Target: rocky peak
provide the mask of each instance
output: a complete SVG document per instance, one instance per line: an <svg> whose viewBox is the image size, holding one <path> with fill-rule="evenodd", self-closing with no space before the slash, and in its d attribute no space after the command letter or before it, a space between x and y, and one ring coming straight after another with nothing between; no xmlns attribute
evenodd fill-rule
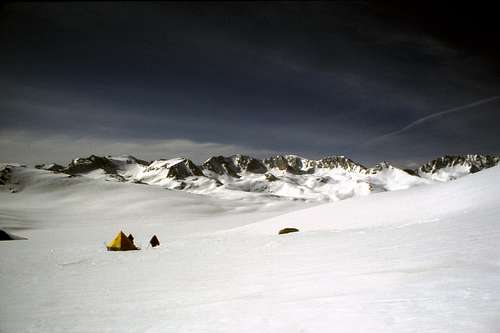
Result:
<svg viewBox="0 0 500 333"><path fill-rule="evenodd" d="M252 157L247 155L238 155L240 154L231 156L234 165L242 171L246 171L248 172L262 174L268 171L266 167L261 160Z"/></svg>
<svg viewBox="0 0 500 333"><path fill-rule="evenodd" d="M52 164L41 164L35 165L35 168L39 169L44 170L55 172L63 172L65 168L65 167L55 163L50 163Z"/></svg>
<svg viewBox="0 0 500 333"><path fill-rule="evenodd" d="M382 162L381 162L372 167L365 170L366 174L375 174L387 169L391 169L395 168L389 163L390 162L384 161Z"/></svg>
<svg viewBox="0 0 500 333"><path fill-rule="evenodd" d="M329 156L316 161L315 167L320 168L325 168L334 169L339 168L343 169L347 171L355 172L359 172L367 169L362 165L344 156Z"/></svg>
<svg viewBox="0 0 500 333"><path fill-rule="evenodd" d="M470 167L470 173L474 173L484 169L498 165L500 162L500 156L470 154L468 155L446 155L431 161L423 165L417 169L417 173L434 173L440 170L440 169L448 167L461 166Z"/></svg>
<svg viewBox="0 0 500 333"><path fill-rule="evenodd" d="M123 155L118 157L112 156L108 156L107 158L112 161L116 164L124 163L125 164L138 164L143 166L147 166L151 163L150 162L136 158L136 157L129 155Z"/></svg>
<svg viewBox="0 0 500 333"><path fill-rule="evenodd" d="M215 173L219 175L224 175L224 174L228 175L232 177L239 178L238 172L239 174L242 170L234 163L232 158L221 156L213 156L206 161L202 164L202 168Z"/></svg>
<svg viewBox="0 0 500 333"><path fill-rule="evenodd" d="M105 173L110 174L117 174L117 169L114 163L107 158L94 155L92 155L86 158L77 158L70 162L70 164L62 171L72 175L76 174L87 173L98 169L102 169Z"/></svg>
<svg viewBox="0 0 500 333"><path fill-rule="evenodd" d="M300 174L309 173L314 170L314 165L312 165L312 161L295 155L278 155L266 159L262 162L270 169L276 168L280 170L285 170L290 173L295 174Z"/></svg>
<svg viewBox="0 0 500 333"><path fill-rule="evenodd" d="M9 182L11 173L12 171L11 167L7 165L0 165L0 185L5 185Z"/></svg>
<svg viewBox="0 0 500 333"><path fill-rule="evenodd" d="M153 161L145 170L144 168L143 174L157 174L160 172L165 170L167 172L166 177L176 179L184 179L191 176L203 176L203 173L200 167L187 158L175 158L177 159L163 160L159 160Z"/></svg>
<svg viewBox="0 0 500 333"><path fill-rule="evenodd" d="M359 172L365 169L365 167L344 156L331 156L316 160L307 159L294 155L285 155L283 156L279 155L264 160L264 163L270 168L277 168L281 170L286 170L289 172L296 174L306 174L313 173L317 168L330 169L340 168L352 172Z"/></svg>

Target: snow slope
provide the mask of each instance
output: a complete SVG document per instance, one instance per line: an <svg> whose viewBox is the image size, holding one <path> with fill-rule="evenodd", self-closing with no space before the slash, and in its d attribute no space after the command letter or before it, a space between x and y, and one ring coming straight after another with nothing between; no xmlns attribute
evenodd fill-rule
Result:
<svg viewBox="0 0 500 333"><path fill-rule="evenodd" d="M440 183L309 207L301 201L263 200L261 196L244 196L225 200L138 184L108 182L80 177L69 177L16 166L10 176L18 185L18 193L0 191L0 226L29 240L0 242L0 332L388 332L500 332L500 310L500 211L499 196L500 166L447 183ZM121 228L133 234L144 250L124 253L106 251L103 244ZM157 234L162 244L153 250L144 246L151 234ZM278 230L284 226L300 228L300 233L277 235Z"/></svg>
<svg viewBox="0 0 500 333"><path fill-rule="evenodd" d="M414 224L428 223L438 221L444 218L460 218L466 214L482 214L491 210L496 210L500 209L498 198L500 191L497 180L500 180L500 166L489 170L482 171L479 175L474 174L449 183L438 183L428 186L412 188L406 191L390 192L379 193L372 197L361 197L332 204L326 204L273 218L244 228L255 232L274 233L278 229L289 225L291 220L300 222L293 225L306 231L321 230L339 231L341 230L371 228L390 226L408 226Z"/></svg>

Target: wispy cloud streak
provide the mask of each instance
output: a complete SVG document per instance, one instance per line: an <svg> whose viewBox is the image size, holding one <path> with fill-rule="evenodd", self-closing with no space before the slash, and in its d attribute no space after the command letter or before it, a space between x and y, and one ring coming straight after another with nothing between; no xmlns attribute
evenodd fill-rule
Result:
<svg viewBox="0 0 500 333"><path fill-rule="evenodd" d="M473 108L483 104L489 103L496 100L500 98L500 96L493 96L488 98L479 100L472 103L452 108L442 111L434 113L416 120L412 122L404 127L400 129L377 137L371 140L366 143L367 145L371 145L382 141L390 137L400 134L416 127L421 124L432 120L440 117L447 114L458 112Z"/></svg>

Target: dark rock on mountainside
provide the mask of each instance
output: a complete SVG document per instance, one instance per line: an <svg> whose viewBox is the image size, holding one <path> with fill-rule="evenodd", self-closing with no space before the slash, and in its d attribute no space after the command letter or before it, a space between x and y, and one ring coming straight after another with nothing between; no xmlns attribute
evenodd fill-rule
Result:
<svg viewBox="0 0 500 333"><path fill-rule="evenodd" d="M178 158L180 159L168 160L158 160L151 163L148 167L144 169L144 174L160 172L166 169L168 170L166 178L171 178L179 180L184 179L191 176L203 176L203 172L202 169L190 160L185 158Z"/></svg>
<svg viewBox="0 0 500 333"><path fill-rule="evenodd" d="M188 159L183 159L178 163L171 166L169 171L167 177L177 179L184 179L191 176L203 176L203 173L200 167L199 167L190 160Z"/></svg>
<svg viewBox="0 0 500 333"><path fill-rule="evenodd" d="M239 171L238 172L246 171L252 173L263 174L268 171L266 167L261 160L245 155L232 155L231 159L236 167Z"/></svg>
<svg viewBox="0 0 500 333"><path fill-rule="evenodd" d="M287 160L285 156L278 155L278 156L271 157L264 160L265 165L269 168L276 168L280 170L286 170L289 165Z"/></svg>
<svg viewBox="0 0 500 333"><path fill-rule="evenodd" d="M219 175L224 175L224 174L228 175L232 177L239 178L238 172L241 172L241 169L235 165L232 159L222 156L215 156L210 158L205 162L203 163L202 168L214 172Z"/></svg>
<svg viewBox="0 0 500 333"><path fill-rule="evenodd" d="M365 173L368 174L375 174L387 169L392 168L394 167L389 163L390 162L384 161L382 162L381 162L372 167L365 169Z"/></svg>
<svg viewBox="0 0 500 333"><path fill-rule="evenodd" d="M264 160L264 163L269 169L274 168L281 170L285 170L290 173L298 175L303 174L310 174L314 173L315 169L319 168L334 169L338 168L353 172L359 172L367 168L356 162L343 156L331 156L316 160L311 160L293 155L278 155Z"/></svg>
<svg viewBox="0 0 500 333"><path fill-rule="evenodd" d="M267 169L263 163L259 160L255 159L251 159L248 163L246 167L246 171L250 172L255 173L261 174L267 172Z"/></svg>
<svg viewBox="0 0 500 333"><path fill-rule="evenodd" d="M409 169L404 169L402 170L409 174L413 176L417 176L418 178L418 175L415 170Z"/></svg>
<svg viewBox="0 0 500 333"><path fill-rule="evenodd" d="M6 185L8 182L9 184L12 169L8 166L4 166L6 167L0 168L0 185Z"/></svg>
<svg viewBox="0 0 500 333"><path fill-rule="evenodd" d="M266 173L265 176L266 180L270 182L275 181L279 180L278 179L277 177L270 173Z"/></svg>
<svg viewBox="0 0 500 333"><path fill-rule="evenodd" d="M149 162L138 159L132 156L122 156L118 158L95 156L97 155L92 155L86 158L77 158L70 162L67 167L60 170L60 166L54 167L55 169L50 171L62 172L71 175L76 175L88 173L97 170L102 170L103 172L120 181L126 181L123 176L119 175L118 171L126 169L131 164L139 164L145 166L149 165ZM48 170L47 167L41 167Z"/></svg>
<svg viewBox="0 0 500 333"><path fill-rule="evenodd" d="M133 156L126 156L125 164L139 164L144 166L148 166L150 163L150 162L136 158ZM108 158L111 158L111 156L108 156Z"/></svg>
<svg viewBox="0 0 500 333"><path fill-rule="evenodd" d="M317 168L328 168L330 169L341 168L347 171L361 171L367 168L364 166L344 156L333 156L329 157L326 157L319 160L315 161L314 166Z"/></svg>
<svg viewBox="0 0 500 333"><path fill-rule="evenodd" d="M314 170L309 164L309 160L293 155L278 155L265 159L263 163L267 166L268 169L276 168L280 170L285 170L290 173L298 175L302 174L309 173Z"/></svg>
<svg viewBox="0 0 500 333"><path fill-rule="evenodd" d="M474 173L482 170L488 168L498 165L500 162L500 156L484 155L447 155L431 161L423 165L416 170L417 174L428 173L434 173L443 168L457 166L463 166L470 167L470 173Z"/></svg>
<svg viewBox="0 0 500 333"><path fill-rule="evenodd" d="M35 168L39 169L44 170L55 172L63 172L65 168L64 166L54 163L50 163L52 164L41 164L35 165Z"/></svg>
<svg viewBox="0 0 500 333"><path fill-rule="evenodd" d="M98 169L102 169L105 173L110 174L117 174L117 169L114 163L111 162L108 158L92 155L87 158L77 158L72 161L64 170L65 173L72 174L76 174L87 173Z"/></svg>

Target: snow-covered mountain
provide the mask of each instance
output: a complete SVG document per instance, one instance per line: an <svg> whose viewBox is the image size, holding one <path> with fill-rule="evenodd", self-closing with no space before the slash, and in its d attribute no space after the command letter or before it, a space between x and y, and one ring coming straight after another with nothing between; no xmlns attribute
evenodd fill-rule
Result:
<svg viewBox="0 0 500 333"><path fill-rule="evenodd" d="M242 192L243 186L269 185L276 194L286 185L295 189L302 188L317 178L326 178L325 187L365 190L368 185L391 187L417 179L385 162L361 174L359 183L352 172L317 168L310 174L299 175L267 168L266 173L238 172L240 178L220 174L219 179L229 182L210 191L210 195L197 195L184 191L166 191L160 186L147 186L115 178L93 179L15 165L0 165L5 183L0 188L16 187L17 193L0 190L0 229L27 239L20 241L0 241L0 332L243 332L314 332L379 333L394 332L497 333L500 326L500 204L500 167L494 167L451 182L437 182L396 192L385 192L332 203L305 202L301 200L271 200L255 192ZM104 245L120 230L133 234L140 251L108 252ZM176 183L196 178L211 180L208 176L190 176L180 180L168 176L170 169L190 170L186 160L154 163L159 178ZM149 168L120 157L123 166L114 168L122 175ZM155 248L146 246L153 235L157 235L162 245ZM298 228L299 232L279 236L279 230L286 227ZM280 180L268 181L265 173L274 174Z"/></svg>
<svg viewBox="0 0 500 333"><path fill-rule="evenodd" d="M431 161L419 167L416 171L419 176L439 181L448 181L473 173L498 165L500 162L500 156L482 155L474 155L471 154L467 155L447 155Z"/></svg>
<svg viewBox="0 0 500 333"><path fill-rule="evenodd" d="M386 161L368 168L344 156L332 156L314 160L294 155L279 155L262 160L249 156L240 154L231 156L213 156L200 165L186 158L177 158L147 162L131 156L103 157L93 155L86 158L76 158L65 167L56 164L46 165L38 165L37 168L71 175L161 186L168 189L182 190L198 194L227 195L235 195L235 191L256 195L273 196L294 199L332 201L378 192L398 190L430 183L448 181L497 165L500 161L500 157L485 155L445 156L429 162L414 170L404 170L393 166Z"/></svg>

